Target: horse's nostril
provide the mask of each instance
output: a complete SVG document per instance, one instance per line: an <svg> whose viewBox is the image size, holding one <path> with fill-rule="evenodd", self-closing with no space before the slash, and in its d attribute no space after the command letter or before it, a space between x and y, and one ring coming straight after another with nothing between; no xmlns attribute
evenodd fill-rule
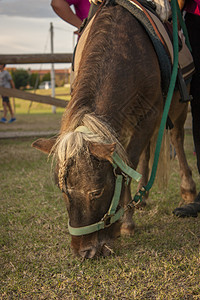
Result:
<svg viewBox="0 0 200 300"><path fill-rule="evenodd" d="M80 256L85 259L86 258L93 258L95 256L96 252L97 252L95 247L90 247L92 248L89 248L82 250L79 251Z"/></svg>

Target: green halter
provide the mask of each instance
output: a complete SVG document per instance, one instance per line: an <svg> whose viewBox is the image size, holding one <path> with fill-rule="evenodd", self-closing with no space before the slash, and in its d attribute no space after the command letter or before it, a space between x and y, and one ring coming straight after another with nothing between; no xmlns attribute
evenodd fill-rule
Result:
<svg viewBox="0 0 200 300"><path fill-rule="evenodd" d="M142 175L141 175L137 172L124 163L117 153L115 151L112 156L113 162L112 164L116 178L115 184L115 188L112 200L108 211L100 221L96 223L87 226L81 227L74 227L70 226L70 222L69 220L68 225L69 233L72 235L77 236L89 234L100 230L109 227L123 216L124 212L124 208L121 207L117 212L116 210L118 206L122 189L123 177L127 179L126 180L127 185L130 178L134 179L138 182L140 179ZM87 127L83 126L79 126L75 131L78 131L83 133L92 134L92 133ZM116 174L115 170L118 168L121 170L121 174Z"/></svg>

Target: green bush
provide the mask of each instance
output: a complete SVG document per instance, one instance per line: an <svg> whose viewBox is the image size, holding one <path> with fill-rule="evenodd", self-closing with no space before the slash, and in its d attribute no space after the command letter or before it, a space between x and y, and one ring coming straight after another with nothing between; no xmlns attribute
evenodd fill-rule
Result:
<svg viewBox="0 0 200 300"><path fill-rule="evenodd" d="M12 77L15 84L15 86L17 89L24 88L26 87L29 81L29 75L27 71L23 69L18 69L12 72Z"/></svg>

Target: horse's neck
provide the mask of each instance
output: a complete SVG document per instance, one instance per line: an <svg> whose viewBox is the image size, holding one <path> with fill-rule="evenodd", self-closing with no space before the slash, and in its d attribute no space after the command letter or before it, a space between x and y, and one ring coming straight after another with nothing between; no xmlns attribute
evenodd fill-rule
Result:
<svg viewBox="0 0 200 300"><path fill-rule="evenodd" d="M76 79L72 98L64 116L62 124L62 130L72 129L76 126L79 126L86 113L95 113L96 116L100 116L111 125L114 130L118 132L122 124L126 131L127 125L127 113L131 114L132 128L143 113L143 107L139 104L151 98L151 105L153 105L154 94L157 93L160 75L158 62L152 45L147 35L139 23L128 13L122 7L116 7L111 7L96 19L87 38L87 42L82 53L81 66Z"/></svg>

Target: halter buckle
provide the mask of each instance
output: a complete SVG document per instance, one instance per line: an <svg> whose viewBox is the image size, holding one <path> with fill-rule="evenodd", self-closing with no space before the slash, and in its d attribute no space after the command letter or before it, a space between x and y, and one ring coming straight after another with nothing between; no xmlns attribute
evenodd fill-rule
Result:
<svg viewBox="0 0 200 300"><path fill-rule="evenodd" d="M111 226L112 225L111 220L111 218L115 215L113 214L109 214L111 215L105 214L103 218L102 219L103 223L104 221L104 228L107 228Z"/></svg>

